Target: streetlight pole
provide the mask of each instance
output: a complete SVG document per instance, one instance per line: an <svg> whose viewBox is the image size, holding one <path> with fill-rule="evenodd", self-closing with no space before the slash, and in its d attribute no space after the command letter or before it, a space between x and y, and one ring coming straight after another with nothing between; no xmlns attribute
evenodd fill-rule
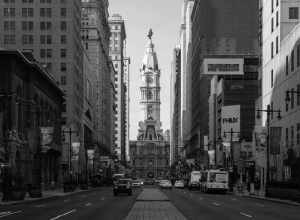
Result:
<svg viewBox="0 0 300 220"><path fill-rule="evenodd" d="M267 129L267 138L266 155L266 183L265 190L269 184L270 180L270 144L270 117L271 113L278 113L278 115L277 117L279 121L281 118L281 110L273 110L270 105L267 105L267 109L257 109L257 118L260 118L260 116L259 112L266 112L267 114L267 123L266 121Z"/></svg>
<svg viewBox="0 0 300 220"><path fill-rule="evenodd" d="M69 135L69 159L68 157L69 161L68 160L69 164L69 174L71 174L72 166L71 160L72 156L72 134L75 133L77 134L78 132L74 130L73 131L71 127L70 126L69 130L63 130L64 135L65 133Z"/></svg>

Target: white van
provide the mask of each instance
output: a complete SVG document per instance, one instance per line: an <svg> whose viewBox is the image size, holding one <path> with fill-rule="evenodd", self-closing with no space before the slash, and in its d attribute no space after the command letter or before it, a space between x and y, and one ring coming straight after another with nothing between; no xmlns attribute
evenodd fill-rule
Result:
<svg viewBox="0 0 300 220"><path fill-rule="evenodd" d="M222 192L226 193L228 190L229 189L228 184L229 175L227 171L217 170L205 170L207 171L203 171L201 176L200 183L200 188L202 192Z"/></svg>
<svg viewBox="0 0 300 220"><path fill-rule="evenodd" d="M188 185L189 190L194 189L195 189L199 190L200 188L200 187L201 171L192 171L190 174L190 179Z"/></svg>

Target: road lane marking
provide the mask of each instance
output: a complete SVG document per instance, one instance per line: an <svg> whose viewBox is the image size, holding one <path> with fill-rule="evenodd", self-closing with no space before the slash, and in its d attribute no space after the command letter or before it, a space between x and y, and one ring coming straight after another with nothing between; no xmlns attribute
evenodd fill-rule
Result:
<svg viewBox="0 0 300 220"><path fill-rule="evenodd" d="M70 210L70 211L57 216L50 219L51 220L56 220L62 217L70 214L77 211L75 210L77 209L74 209Z"/></svg>
<svg viewBox="0 0 300 220"><path fill-rule="evenodd" d="M101 197L101 201L104 201L106 199L103 197Z"/></svg>
<svg viewBox="0 0 300 220"><path fill-rule="evenodd" d="M84 198L88 196L87 195L83 195L80 197Z"/></svg>
<svg viewBox="0 0 300 220"><path fill-rule="evenodd" d="M69 202L71 200L68 199L66 199L62 202Z"/></svg>
<svg viewBox="0 0 300 220"><path fill-rule="evenodd" d="M220 204L215 202L213 203L212 204L216 206L220 206Z"/></svg>
<svg viewBox="0 0 300 220"><path fill-rule="evenodd" d="M235 198L230 199L233 201L237 201L237 199Z"/></svg>
<svg viewBox="0 0 300 220"><path fill-rule="evenodd" d="M240 212L240 214L246 217L250 218L254 217L249 214L242 212Z"/></svg>
<svg viewBox="0 0 300 220"><path fill-rule="evenodd" d="M255 203L256 205L261 207L265 207L265 205L259 203Z"/></svg>
<svg viewBox="0 0 300 220"><path fill-rule="evenodd" d="M203 198L201 197L199 197L199 200L203 200Z"/></svg>
<svg viewBox="0 0 300 220"><path fill-rule="evenodd" d="M38 205L33 206L37 208L46 207L46 205L45 204L41 204L39 205Z"/></svg>
<svg viewBox="0 0 300 220"><path fill-rule="evenodd" d="M87 206L87 207L92 205L92 203L86 203L85 206Z"/></svg>
<svg viewBox="0 0 300 220"><path fill-rule="evenodd" d="M12 211L3 212L1 213L0 218L6 217L12 215L17 214L22 212L20 209L19 211L11 212Z"/></svg>

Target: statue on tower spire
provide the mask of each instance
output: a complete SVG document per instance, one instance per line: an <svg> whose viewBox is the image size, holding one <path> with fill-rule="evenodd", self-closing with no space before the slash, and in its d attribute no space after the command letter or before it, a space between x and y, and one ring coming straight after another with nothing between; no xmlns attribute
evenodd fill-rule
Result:
<svg viewBox="0 0 300 220"><path fill-rule="evenodd" d="M147 35L150 40L152 39L153 33L152 29L150 27L149 33L148 31L148 35Z"/></svg>

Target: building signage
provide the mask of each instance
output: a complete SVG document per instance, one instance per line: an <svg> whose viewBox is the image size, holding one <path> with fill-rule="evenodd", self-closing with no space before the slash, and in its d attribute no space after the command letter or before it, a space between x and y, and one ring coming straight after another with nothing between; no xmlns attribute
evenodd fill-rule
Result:
<svg viewBox="0 0 300 220"><path fill-rule="evenodd" d="M221 134L223 138L223 142L238 141L239 141L240 123L240 105L233 105L231 106L224 106L222 107L221 118ZM231 134L230 132L232 131L233 133Z"/></svg>
<svg viewBox="0 0 300 220"><path fill-rule="evenodd" d="M44 154L45 153L50 149L51 149L51 147L53 140L54 128L52 127L40 127L41 136L41 140L40 142L41 146L41 150Z"/></svg>
<svg viewBox="0 0 300 220"><path fill-rule="evenodd" d="M243 66L244 68L244 60L241 58L205 58L203 61L203 73L207 75L243 75L244 73Z"/></svg>

